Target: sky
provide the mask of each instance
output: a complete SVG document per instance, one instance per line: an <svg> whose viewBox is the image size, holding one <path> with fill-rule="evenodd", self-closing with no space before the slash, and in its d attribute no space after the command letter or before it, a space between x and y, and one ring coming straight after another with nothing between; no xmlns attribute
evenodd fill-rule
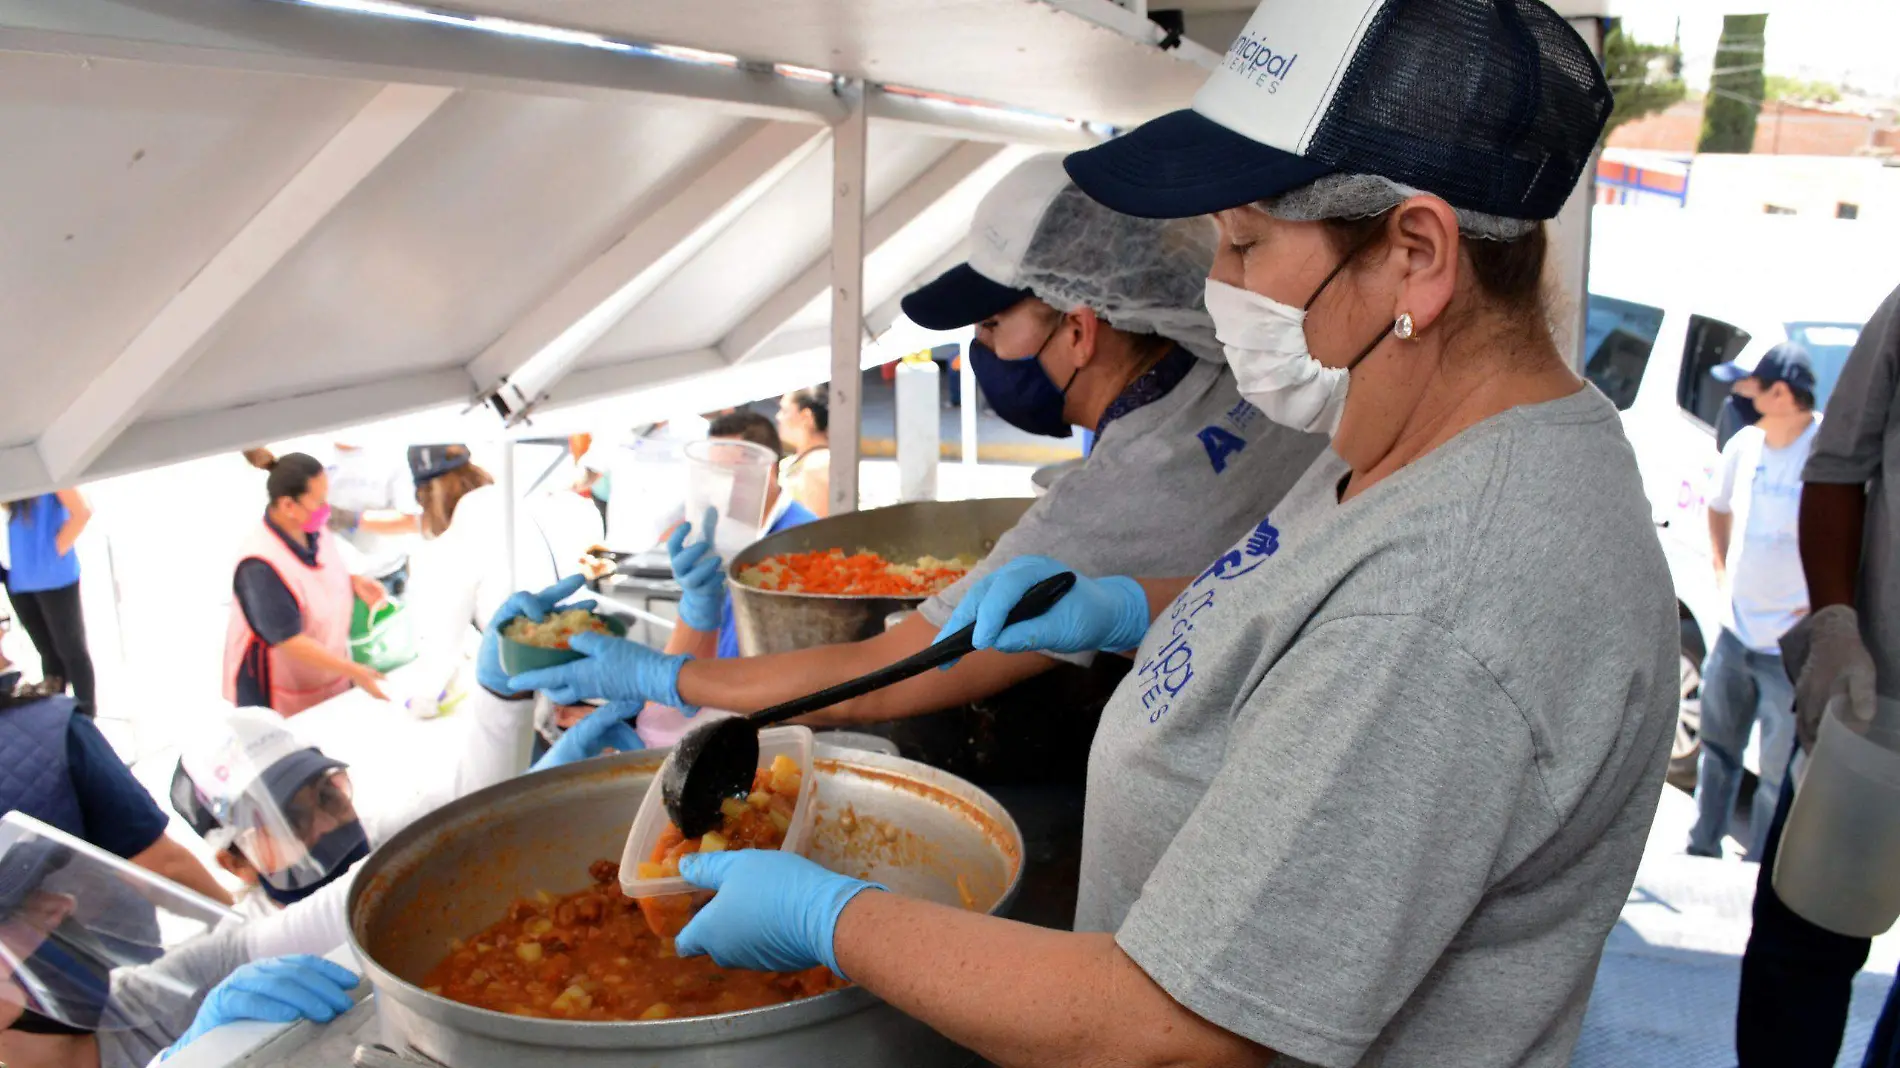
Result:
<svg viewBox="0 0 1900 1068"><path fill-rule="evenodd" d="M1622 17L1624 28L1639 40L1665 43L1673 38L1679 17L1687 81L1697 89L1706 87L1724 11L1768 11L1765 69L1769 73L1852 85L1873 95L1900 98L1900 4L1894 0L1765 0L1757 4L1738 3L1733 0L1620 0L1611 9Z"/></svg>

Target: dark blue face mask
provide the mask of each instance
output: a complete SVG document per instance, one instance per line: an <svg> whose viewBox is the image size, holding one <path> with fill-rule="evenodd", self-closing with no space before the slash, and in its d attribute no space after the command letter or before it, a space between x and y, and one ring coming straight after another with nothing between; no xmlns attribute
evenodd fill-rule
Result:
<svg viewBox="0 0 1900 1068"><path fill-rule="evenodd" d="M310 849L311 856L324 866L327 873L316 883L287 890L272 885L268 878L261 879L258 885L269 898L281 907L288 906L310 896L326 885L347 875L357 863L369 855L370 849L366 835L360 822L354 821L325 835Z"/></svg>
<svg viewBox="0 0 1900 1068"><path fill-rule="evenodd" d="M1730 394L1718 417L1716 428L1717 446L1719 450L1739 430L1745 427L1754 425L1760 421L1761 415L1751 399L1734 394Z"/></svg>
<svg viewBox="0 0 1900 1068"><path fill-rule="evenodd" d="M1058 438L1069 438L1074 431L1063 413L1067 387L1057 388L1042 368L1039 357L1046 340L1034 356L1019 360L1005 360L986 344L973 339L968 348L973 373L984 396L1002 419L1025 432ZM1069 385L1076 379L1072 374Z"/></svg>

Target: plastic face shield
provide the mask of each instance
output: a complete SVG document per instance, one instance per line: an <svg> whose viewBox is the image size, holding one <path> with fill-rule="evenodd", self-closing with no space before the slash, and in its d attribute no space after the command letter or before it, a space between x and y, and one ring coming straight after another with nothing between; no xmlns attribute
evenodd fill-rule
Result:
<svg viewBox="0 0 1900 1068"><path fill-rule="evenodd" d="M305 749L281 759L234 796L207 798L181 770L173 783L173 794L190 793L220 826L206 837L215 848L235 847L266 882L279 891L298 891L323 884L366 839L353 804L353 789L347 772L314 749Z"/></svg>
<svg viewBox="0 0 1900 1068"><path fill-rule="evenodd" d="M134 1029L171 1017L204 992L165 966L165 954L237 915L209 899L16 811L0 816L0 1025L43 1030L45 1020L65 1029L87 1032Z"/></svg>

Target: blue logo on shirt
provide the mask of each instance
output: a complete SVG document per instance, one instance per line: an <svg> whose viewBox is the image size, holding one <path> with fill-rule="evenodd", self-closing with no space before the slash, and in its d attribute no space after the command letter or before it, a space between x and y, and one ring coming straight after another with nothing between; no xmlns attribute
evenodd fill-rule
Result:
<svg viewBox="0 0 1900 1068"><path fill-rule="evenodd" d="M1214 603L1214 592L1210 589L1192 597L1185 593L1176 600L1169 614L1170 640L1138 668L1136 673L1141 682L1140 701L1151 725L1159 722L1168 712L1194 676L1193 663L1194 651L1190 641L1194 626L1194 617Z"/></svg>
<svg viewBox="0 0 1900 1068"><path fill-rule="evenodd" d="M1196 588L1209 578L1228 581L1250 573L1278 551L1280 532L1269 517L1262 520L1248 536L1239 548L1230 550L1219 558L1194 581Z"/></svg>
<svg viewBox="0 0 1900 1068"><path fill-rule="evenodd" d="M1246 446L1247 442L1235 434L1220 427L1211 425L1202 429L1197 435L1204 447L1214 471L1217 474L1223 473L1231 456L1243 450Z"/></svg>

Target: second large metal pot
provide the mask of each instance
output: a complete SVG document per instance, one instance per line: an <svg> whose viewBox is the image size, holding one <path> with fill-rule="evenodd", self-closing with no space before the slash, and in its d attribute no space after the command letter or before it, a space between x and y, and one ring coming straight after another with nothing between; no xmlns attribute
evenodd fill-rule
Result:
<svg viewBox="0 0 1900 1068"><path fill-rule="evenodd" d="M540 890L558 894L585 886L590 862L619 855L626 830L665 752L646 750L529 775L478 792L434 812L384 843L355 874L347 908L352 946L375 990L383 1041L396 1049L411 1048L455 1068L510 1068L529 1064L551 1068L704 1068L747 1065L801 1068L840 1064L946 1066L972 1064L974 1056L856 987L767 1008L702 1017L643 1022L585 1023L512 1016L457 1003L423 990L422 978L449 950L449 939L466 937L496 921L512 901ZM819 824L810 855L833 869L875 879L900 892L953 905L1000 911L1012 899L1021 878L1024 846L1009 814L985 793L951 775L898 757L819 747Z"/></svg>
<svg viewBox="0 0 1900 1068"><path fill-rule="evenodd" d="M846 552L869 550L896 562L924 557L986 556L1001 536L1015 525L1033 501L1021 498L941 502L915 502L832 517L763 538L732 558L731 574L780 553L841 549ZM734 579L729 584L741 654L751 656L861 640L882 632L890 614L915 608L923 599L768 591Z"/></svg>

